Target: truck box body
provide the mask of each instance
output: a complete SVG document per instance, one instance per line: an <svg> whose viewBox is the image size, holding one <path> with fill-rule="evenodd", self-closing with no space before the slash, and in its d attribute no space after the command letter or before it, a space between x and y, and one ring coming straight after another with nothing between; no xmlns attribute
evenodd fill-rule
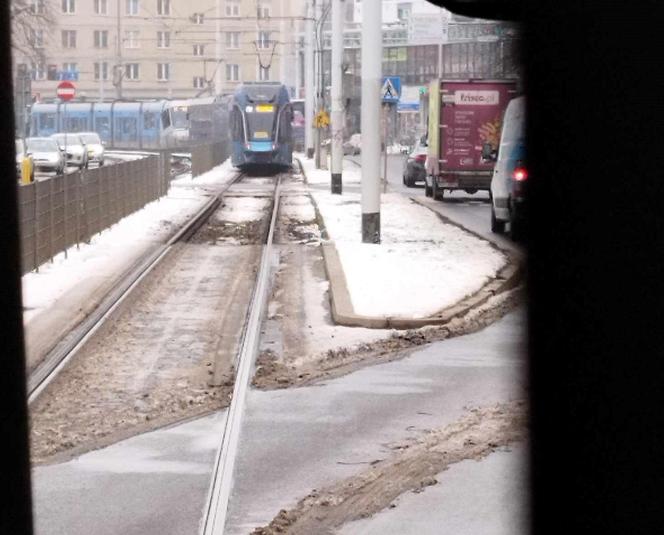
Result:
<svg viewBox="0 0 664 535"><path fill-rule="evenodd" d="M483 147L488 144L494 157L498 150L503 115L509 101L517 95L516 80L443 80L435 79L431 83L429 94L429 122L428 137L427 174L432 177L432 186L439 191L461 189L471 192L478 190L485 190L489 191L495 158L487 156L487 147L483 156Z"/></svg>

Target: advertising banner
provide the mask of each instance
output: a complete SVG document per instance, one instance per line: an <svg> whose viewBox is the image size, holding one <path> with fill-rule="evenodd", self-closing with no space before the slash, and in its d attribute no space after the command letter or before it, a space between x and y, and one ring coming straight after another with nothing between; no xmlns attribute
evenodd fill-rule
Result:
<svg viewBox="0 0 664 535"><path fill-rule="evenodd" d="M508 102L515 96L515 85L510 83L483 82L475 83L451 82L445 81L442 86L440 101L442 107L441 120L440 152L441 166L446 171L455 171L491 169L495 160L482 156L483 145L489 144L492 154L496 153L499 145L503 114Z"/></svg>

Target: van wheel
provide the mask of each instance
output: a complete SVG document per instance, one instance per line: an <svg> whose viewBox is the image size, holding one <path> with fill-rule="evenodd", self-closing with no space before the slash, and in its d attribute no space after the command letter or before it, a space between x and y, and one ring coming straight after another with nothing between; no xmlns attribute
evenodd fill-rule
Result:
<svg viewBox="0 0 664 535"><path fill-rule="evenodd" d="M512 212L510 215L510 238L516 242L520 242L523 238L523 221L519 218L515 217Z"/></svg>
<svg viewBox="0 0 664 535"><path fill-rule="evenodd" d="M492 202L491 213L491 231L494 233L500 234L504 233L505 229L505 222L497 220L495 214L493 203Z"/></svg>

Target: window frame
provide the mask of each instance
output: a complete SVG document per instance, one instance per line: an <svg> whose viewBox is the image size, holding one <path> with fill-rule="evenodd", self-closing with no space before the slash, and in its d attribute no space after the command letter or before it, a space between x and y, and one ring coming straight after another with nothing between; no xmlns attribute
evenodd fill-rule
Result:
<svg viewBox="0 0 664 535"><path fill-rule="evenodd" d="M62 14L71 15L76 14L76 0L62 0L61 2Z"/></svg>
<svg viewBox="0 0 664 535"><path fill-rule="evenodd" d="M62 46L63 49L73 49L77 48L77 30L61 30Z"/></svg>
<svg viewBox="0 0 664 535"><path fill-rule="evenodd" d="M157 33L157 49L167 49L171 48L171 31L158 30Z"/></svg>
<svg viewBox="0 0 664 535"><path fill-rule="evenodd" d="M108 34L109 34L108 30L94 30L93 37L94 47L98 49L108 49Z"/></svg>
<svg viewBox="0 0 664 535"><path fill-rule="evenodd" d="M124 79L131 81L140 81L140 64L136 62L131 63L125 63L125 68Z"/></svg>
<svg viewBox="0 0 664 535"><path fill-rule="evenodd" d="M159 62L155 65L157 65L157 82L167 82L172 81L171 64L166 62Z"/></svg>

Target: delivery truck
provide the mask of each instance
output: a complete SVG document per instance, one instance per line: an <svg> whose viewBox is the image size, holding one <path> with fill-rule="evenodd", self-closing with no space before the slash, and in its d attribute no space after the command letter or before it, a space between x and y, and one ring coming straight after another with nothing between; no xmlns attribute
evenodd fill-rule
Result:
<svg viewBox="0 0 664 535"><path fill-rule="evenodd" d="M471 194L481 190L490 191L492 174L500 140L501 124L506 107L510 100L517 96L516 80L444 80L436 79L431 82L429 90L428 119L425 195L442 201L446 191L463 190Z"/></svg>

